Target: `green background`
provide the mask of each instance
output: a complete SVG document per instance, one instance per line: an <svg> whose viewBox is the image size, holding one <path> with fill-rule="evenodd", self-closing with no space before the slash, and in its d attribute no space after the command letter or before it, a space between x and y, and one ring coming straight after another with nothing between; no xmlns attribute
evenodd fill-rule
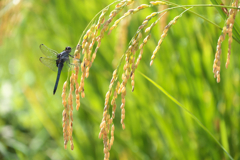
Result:
<svg viewBox="0 0 240 160"><path fill-rule="evenodd" d="M78 112L74 108L73 136L75 149L71 152L69 143L66 151L64 148L62 130L62 115L63 107L61 97L62 86L67 77L67 73L62 73L56 94L53 97L52 92L57 74L39 62L39 57L43 56L39 48L42 43L51 48L60 52L67 46L76 46L84 29L90 21L99 11L113 1L107 0L103 1L85 0L59 1L41 0L43 1L22 0L15 6L12 1L4 0L0 2L0 129L0 159L84 159L88 160L103 159L103 145L102 140L98 138L99 126L101 122L105 96L113 71L119 63L119 58L127 48L128 43L146 16L159 9L158 7L143 10L129 17L118 26L110 35L106 33L90 72L90 76L85 81L85 98L81 100L81 106ZM212 69L217 40L222 31L217 27L192 14L186 12L170 29L167 36L164 40L152 67L149 66L151 55L162 33L159 22L152 31L152 37L145 47L143 57L137 70L143 73L161 86L195 116L205 126L230 154L235 159L240 159L240 70L239 55L240 45L234 40L232 44L232 51L229 68L225 68L228 44L226 39L222 46L221 69L221 82L217 83L213 76ZM125 130L121 129L120 97L117 101L116 117L114 121L115 127L115 140L110 153L110 159L200 159L228 159L227 155L207 132L186 112L180 108L137 71L135 77L135 91L131 92L130 80L127 85ZM224 21L215 8L198 7L191 10L196 12L222 27L224 26ZM184 10L176 9L168 13L166 24ZM191 1L183 0L180 4L210 3L207 1ZM134 8L149 1L137 1L129 8ZM239 24L239 16L236 16L236 24ZM149 25L156 20L152 19ZM120 15L127 11L126 8ZM110 10L114 9L114 5Z"/></svg>

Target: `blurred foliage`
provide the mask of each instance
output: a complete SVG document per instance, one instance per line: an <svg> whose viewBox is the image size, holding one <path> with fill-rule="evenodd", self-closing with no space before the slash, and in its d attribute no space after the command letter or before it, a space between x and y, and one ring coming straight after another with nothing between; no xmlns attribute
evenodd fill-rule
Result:
<svg viewBox="0 0 240 160"><path fill-rule="evenodd" d="M60 1L46 0L39 1L27 0L0 0L0 8L0 95L0 159L84 159L88 160L103 159L103 147L102 140L98 139L99 127L101 121L105 97L111 77L112 72L118 63L119 58L126 48L128 43L145 17L153 11L157 11L157 7L144 10L128 18L123 22L109 35L105 36L95 61L90 71L90 76L85 82L85 98L81 100L81 106L79 111L74 110L73 133L75 150L64 149L62 131L62 115L63 107L61 103L61 88L67 77L67 73L62 74L56 95L52 95L56 74L40 63L38 59L43 55L38 46L42 43L59 52L67 46L76 46L82 32L93 17L103 8L113 1L107 0L103 1L85 0ZM156 46L161 34L161 24L157 24L152 33L152 37L145 47L143 57L138 69L162 87L198 118L231 155L235 159L240 159L240 129L239 125L240 119L240 81L239 44L233 41L230 64L228 70L224 67L227 55L227 40L223 44L221 67L221 83L217 83L213 76L212 67L217 40L221 32L218 28L187 12L170 29L159 51L152 67L149 66L152 51ZM227 159L226 154L210 136L187 114L136 71L135 80L135 90L131 93L131 87L129 82L126 99L126 129L122 130L120 123L120 109L117 108L115 121L115 141L110 153L110 159L204 159ZM220 26L224 26L224 20L215 8L208 8L201 7L191 9ZM168 12L167 23L182 12L182 8ZM182 0L180 4L196 4L200 1ZM131 6L133 8L149 1L137 1ZM239 24L239 15L237 15L235 24ZM120 98L117 102L120 106ZM203 4L209 1L202 1ZM175 0L174 3L180 3Z"/></svg>

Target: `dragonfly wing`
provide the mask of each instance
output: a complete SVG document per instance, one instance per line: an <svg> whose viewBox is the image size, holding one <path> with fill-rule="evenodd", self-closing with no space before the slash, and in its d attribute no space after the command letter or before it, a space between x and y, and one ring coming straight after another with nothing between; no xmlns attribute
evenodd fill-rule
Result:
<svg viewBox="0 0 240 160"><path fill-rule="evenodd" d="M49 48L43 44L42 45L41 43L40 48L43 54L50 58L57 58L58 52Z"/></svg>
<svg viewBox="0 0 240 160"><path fill-rule="evenodd" d="M54 71L57 71L58 68L56 64L56 59L42 57L41 56L39 60L43 63L43 64L49 68Z"/></svg>
<svg viewBox="0 0 240 160"><path fill-rule="evenodd" d="M69 65L74 66L80 66L81 64L81 60L79 59L73 58L69 58Z"/></svg>
<svg viewBox="0 0 240 160"><path fill-rule="evenodd" d="M62 71L63 72L68 72L69 70L73 70L74 68L74 66L80 66L80 64L81 64L79 59L71 58L66 60L65 59L64 65Z"/></svg>
<svg viewBox="0 0 240 160"><path fill-rule="evenodd" d="M63 65L62 72L67 72L72 69L71 68L69 65L69 60L66 60Z"/></svg>

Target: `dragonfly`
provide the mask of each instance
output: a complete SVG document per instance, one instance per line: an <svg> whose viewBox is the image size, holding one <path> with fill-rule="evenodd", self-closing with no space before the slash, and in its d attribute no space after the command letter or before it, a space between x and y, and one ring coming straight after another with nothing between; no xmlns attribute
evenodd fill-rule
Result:
<svg viewBox="0 0 240 160"><path fill-rule="evenodd" d="M66 71L70 68L71 69L75 66L80 65L80 61L79 60L74 58L74 56L70 54L72 49L71 47L67 47L60 53L59 53L56 51L49 48L43 44L41 44L40 47L40 49L42 52L46 57L40 57L39 59L41 63L42 63L49 68L54 71L57 71L57 76L53 92L53 96L55 94L58 86L59 78L60 80L60 75L63 70ZM73 62L74 60L74 64Z"/></svg>

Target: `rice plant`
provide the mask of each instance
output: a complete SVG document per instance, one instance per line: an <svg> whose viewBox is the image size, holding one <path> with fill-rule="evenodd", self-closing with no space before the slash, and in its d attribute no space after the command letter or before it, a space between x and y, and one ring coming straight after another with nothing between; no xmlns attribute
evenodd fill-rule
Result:
<svg viewBox="0 0 240 160"><path fill-rule="evenodd" d="M80 1L76 0L66 1L37 1L1 0L0 5L0 115L0 159L8 160L17 159L128 159L146 160L171 159L240 159L239 127L240 115L240 68L238 52L240 48L239 15L239 1L218 1L212 0L208 2L190 1L146 1L120 0L114 1L108 0L104 1L96 0ZM67 46L76 49L73 54L79 65L74 65L73 70L61 73L59 88L63 87L62 93L58 91L53 97L52 88L56 74L46 69L39 61L41 54L39 46L42 42L58 52Z"/></svg>
<svg viewBox="0 0 240 160"><path fill-rule="evenodd" d="M135 73L139 65L144 52L143 48L148 44L149 39L151 39L152 31L166 13L179 8L184 10L174 17L164 28L157 44L152 54L150 62L151 67L153 64L154 60L161 51L160 47L164 44L164 40L167 36L169 29L180 20L183 15L188 12L198 17L203 18L202 16L190 10L199 7L210 7L219 8L223 11L227 11L226 16L226 22L218 41L213 67L214 78L217 78L217 82L220 83L220 65L221 45L227 35L228 35L228 49L226 67L227 69L230 61L231 47L233 36L233 29L234 23L238 10L238 0L233 1L231 6L214 4L184 5L180 5L167 1L152 1L148 4L142 4L132 9L133 0L124 0L120 1L116 1L105 8L95 16L81 36L74 54L76 59L81 59L82 63L80 67L75 67L73 72L70 73L70 78L64 84L62 95L62 101L64 106L63 117L64 146L67 147L68 140L70 142L72 151L74 149L72 131L73 121L73 97L76 96L76 110L79 110L80 104L80 94L83 99L85 96L84 81L89 76L92 65L94 65L94 61L97 56L97 52L100 48L102 39L106 36L107 37L106 33L111 34L115 28L117 28L124 19L140 12L144 12L148 8L162 6L167 6L166 8L150 14L143 19L141 25L139 26L118 63L117 68L113 71L108 90L106 93L105 100L103 107L103 114L100 126L99 138L103 139L104 150L104 159L110 159L110 151L114 141L114 135L115 129L114 120L117 107L119 105L121 110L121 121L122 129L125 129L125 125L124 121L125 117L125 111L126 103L127 94L126 89L128 81L130 81L133 93L135 86ZM192 116L195 121L199 122L200 126L209 134L226 153L230 159L234 159L230 155L224 148L193 114ZM121 103L122 104L117 104L116 100L120 95L121 99ZM115 7L112 11L108 9L111 5L115 5ZM153 22L150 21L155 18L158 18ZM80 82L77 81L80 74ZM67 90L67 85L69 85L69 90ZM204 18L206 22L210 22Z"/></svg>

